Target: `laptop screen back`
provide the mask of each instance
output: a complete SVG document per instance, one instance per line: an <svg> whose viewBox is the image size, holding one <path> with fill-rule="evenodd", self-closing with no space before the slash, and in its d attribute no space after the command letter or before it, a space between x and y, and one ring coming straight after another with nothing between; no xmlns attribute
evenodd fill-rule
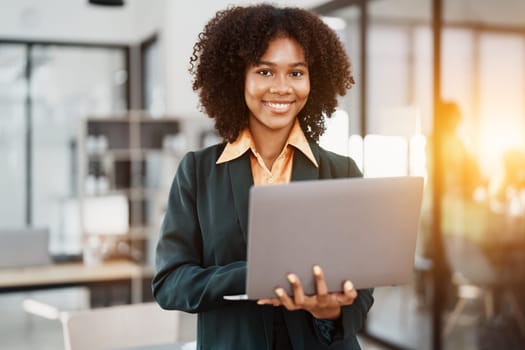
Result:
<svg viewBox="0 0 525 350"><path fill-rule="evenodd" d="M52 262L49 253L49 231L45 229L25 228L27 229L0 229L0 268L46 265Z"/></svg>
<svg viewBox="0 0 525 350"><path fill-rule="evenodd" d="M273 297L275 287L283 287L291 296L291 290L285 276L292 272L299 276L307 294L315 294L315 286L311 268L317 264L323 268L329 291L341 291L344 280L351 280L356 288L366 288L402 284L411 281L423 186L423 179L419 177L397 177L393 178L357 178L298 182L282 185L258 186L251 189L249 210L247 292L249 299Z"/></svg>

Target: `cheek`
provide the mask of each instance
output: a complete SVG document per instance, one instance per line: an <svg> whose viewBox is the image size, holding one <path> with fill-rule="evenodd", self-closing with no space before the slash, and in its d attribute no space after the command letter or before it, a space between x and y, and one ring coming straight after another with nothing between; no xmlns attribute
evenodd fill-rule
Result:
<svg viewBox="0 0 525 350"><path fill-rule="evenodd" d="M310 86L309 81L308 83L304 83L306 84L300 89L299 93L301 97L302 98L307 99L309 96L310 90Z"/></svg>
<svg viewBox="0 0 525 350"><path fill-rule="evenodd" d="M245 91L244 91L246 99L247 98L252 98L257 97L258 94L260 94L259 90L261 90L258 83L253 80L247 80L245 84Z"/></svg>

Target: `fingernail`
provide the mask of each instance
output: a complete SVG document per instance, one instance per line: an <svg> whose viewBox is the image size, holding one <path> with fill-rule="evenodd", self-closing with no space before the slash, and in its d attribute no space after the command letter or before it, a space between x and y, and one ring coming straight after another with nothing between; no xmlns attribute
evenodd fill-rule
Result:
<svg viewBox="0 0 525 350"><path fill-rule="evenodd" d="M259 305L263 305L264 303L264 301L262 300L258 300L257 303Z"/></svg>
<svg viewBox="0 0 525 350"><path fill-rule="evenodd" d="M344 284L344 288L349 291L353 289L354 287L351 281L346 281Z"/></svg>
<svg viewBox="0 0 525 350"><path fill-rule="evenodd" d="M276 290L275 288L275 292L279 297L283 297L284 295L284 290L281 288L277 288Z"/></svg>
<svg viewBox="0 0 525 350"><path fill-rule="evenodd" d="M322 272L320 267L317 265L316 264L313 268L313 273L318 276L321 275L321 271Z"/></svg>
<svg viewBox="0 0 525 350"><path fill-rule="evenodd" d="M289 274L287 277L290 283L295 284L297 281L297 277L293 274Z"/></svg>

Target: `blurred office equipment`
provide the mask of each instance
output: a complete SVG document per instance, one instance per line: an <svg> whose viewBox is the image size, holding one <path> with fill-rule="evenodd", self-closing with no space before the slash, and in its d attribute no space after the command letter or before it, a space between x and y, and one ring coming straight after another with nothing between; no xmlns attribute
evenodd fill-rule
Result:
<svg viewBox="0 0 525 350"><path fill-rule="evenodd" d="M50 252L55 262L76 261L81 260L83 246L81 230L80 215L79 202L77 198L65 198L59 202L60 210L60 215L59 228L55 233L50 236Z"/></svg>
<svg viewBox="0 0 525 350"><path fill-rule="evenodd" d="M60 319L63 326L65 350L92 350L115 349L148 346L159 344L174 344L178 340L179 312L163 310L157 304L152 302L95 309L60 313Z"/></svg>
<svg viewBox="0 0 525 350"><path fill-rule="evenodd" d="M126 256L132 256L133 253L127 243L123 241L119 241L119 237L127 235L129 231L129 210L127 198L123 195L111 195L86 197L82 203L82 224L84 237L83 244L83 254L84 264L88 265L95 265L100 263L112 254L120 253Z"/></svg>
<svg viewBox="0 0 525 350"><path fill-rule="evenodd" d="M51 259L49 253L49 230L36 228L28 228L24 229L0 229L0 268L8 268L47 265L51 263Z"/></svg>
<svg viewBox="0 0 525 350"><path fill-rule="evenodd" d="M84 233L88 235L120 235L127 234L129 229L129 224L128 203L126 197L122 195L109 195L111 196L88 197L84 199L83 206L83 223Z"/></svg>

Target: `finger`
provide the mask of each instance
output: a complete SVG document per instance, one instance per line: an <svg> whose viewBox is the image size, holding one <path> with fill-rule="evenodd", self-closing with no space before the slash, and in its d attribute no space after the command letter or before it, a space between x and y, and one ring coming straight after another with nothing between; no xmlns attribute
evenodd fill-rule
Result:
<svg viewBox="0 0 525 350"><path fill-rule="evenodd" d="M343 290L345 302L345 304L352 304L354 300L357 296L357 292L353 285L351 281L348 280L344 282L343 286Z"/></svg>
<svg viewBox="0 0 525 350"><path fill-rule="evenodd" d="M298 277L294 274L290 274L287 276L293 290L294 303L298 306L303 305L304 303L305 297L301 282L300 281Z"/></svg>
<svg viewBox="0 0 525 350"><path fill-rule="evenodd" d="M326 282L324 278L324 274L320 266L316 265L313 268L313 272L316 283L316 288L318 297L320 297L324 300L328 295L328 288L326 284Z"/></svg>
<svg viewBox="0 0 525 350"><path fill-rule="evenodd" d="M286 307L289 310L295 310L296 308L292 300L286 293L283 288L277 288L276 287L275 292L278 298L282 305Z"/></svg>
<svg viewBox="0 0 525 350"><path fill-rule="evenodd" d="M281 304L280 300L276 298L269 298L267 299L259 299L257 302L258 305L265 305L280 306Z"/></svg>
<svg viewBox="0 0 525 350"><path fill-rule="evenodd" d="M352 282L348 280L343 284L343 290L345 295L351 297L355 297L357 294L357 292L354 287Z"/></svg>

